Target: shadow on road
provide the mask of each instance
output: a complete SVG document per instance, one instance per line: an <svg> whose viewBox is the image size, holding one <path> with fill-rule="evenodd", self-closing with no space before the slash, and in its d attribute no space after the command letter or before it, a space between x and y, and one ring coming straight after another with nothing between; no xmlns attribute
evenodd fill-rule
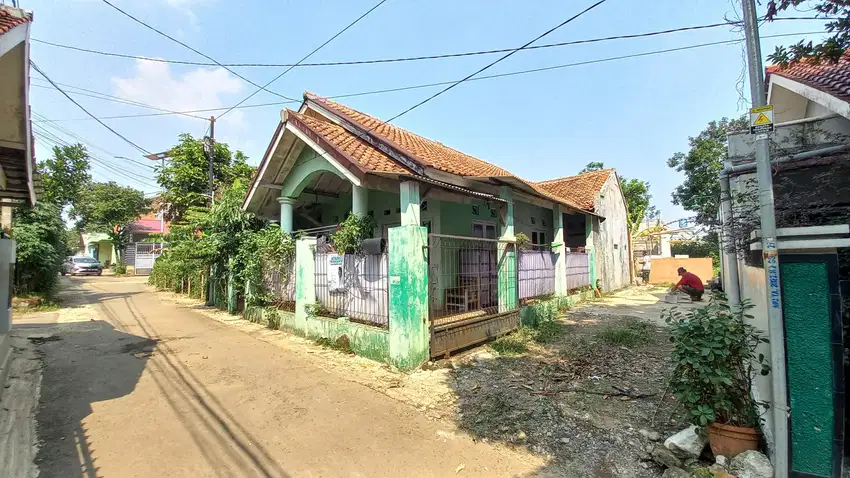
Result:
<svg viewBox="0 0 850 478"><path fill-rule="evenodd" d="M96 460L92 458L92 448L82 421L93 412L90 404L123 397L133 391L156 344L155 340L118 331L105 321L97 320L86 324L84 331L78 328L56 329L56 324L28 324L23 328L30 335L42 328L48 328L55 333L51 337L33 340L43 358L44 366L40 405L37 415L38 435L42 443L35 461L42 476L93 478L99 476Z"/></svg>
<svg viewBox="0 0 850 478"><path fill-rule="evenodd" d="M150 375L164 398L212 469L220 476L242 476L251 474L264 477L285 477L289 476L258 439L253 436L202 383L176 355L164 339L156 345L156 358L150 364ZM121 323L116 312L120 308L126 324L128 315L135 323L126 325L139 326L146 336L153 338L160 337L159 333L129 297L124 297L119 301L101 302L101 309L113 321Z"/></svg>

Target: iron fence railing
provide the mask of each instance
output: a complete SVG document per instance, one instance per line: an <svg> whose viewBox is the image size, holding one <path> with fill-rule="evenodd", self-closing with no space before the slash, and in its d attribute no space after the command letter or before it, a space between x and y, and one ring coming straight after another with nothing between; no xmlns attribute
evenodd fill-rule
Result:
<svg viewBox="0 0 850 478"><path fill-rule="evenodd" d="M577 288L591 285L590 280L589 254L584 252L571 252L566 254L566 284L569 291Z"/></svg>
<svg viewBox="0 0 850 478"><path fill-rule="evenodd" d="M516 290L516 270L507 267L500 280L499 273L500 254L514 254L516 249L514 243L501 243L495 239L429 234L429 278L430 316L434 324L456 319L462 320L473 315L485 315L497 313L499 309L499 292L514 294Z"/></svg>
<svg viewBox="0 0 850 478"><path fill-rule="evenodd" d="M388 328L389 317L388 294L388 255L384 253L374 255L338 254L319 244L315 256L315 286L317 305L317 315L336 317L348 317L350 320Z"/></svg>
<svg viewBox="0 0 850 478"><path fill-rule="evenodd" d="M520 300L555 294L555 257L549 245L534 245L528 249L518 251L517 258L517 286L518 296Z"/></svg>
<svg viewBox="0 0 850 478"><path fill-rule="evenodd" d="M294 312L295 310L295 293L296 289L295 270L295 255L285 258L281 262L263 261L261 265L263 287L278 308Z"/></svg>

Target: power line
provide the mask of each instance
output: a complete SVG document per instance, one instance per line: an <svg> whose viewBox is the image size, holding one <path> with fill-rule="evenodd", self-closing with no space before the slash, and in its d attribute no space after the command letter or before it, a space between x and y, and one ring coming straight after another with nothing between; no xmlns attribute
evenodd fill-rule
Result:
<svg viewBox="0 0 850 478"><path fill-rule="evenodd" d="M306 63L224 63L220 64L229 67L293 67L319 67L375 64L405 62L463 57L511 52L514 49L492 49L485 50L443 54L364 60L358 60ZM736 25L742 22L724 22L684 27L634 34L629 34L528 46L525 50L545 49L573 45L610 41L614 40L643 38L688 31L694 31ZM137 55L124 54L90 49L35 39L31 41L60 48L105 56L148 61L174 64L198 66L221 66L216 63L173 60ZM827 18L807 17L790 17L776 20L828 20Z"/></svg>
<svg viewBox="0 0 850 478"><path fill-rule="evenodd" d="M455 82L438 92L421 101L392 117L383 123L389 123L445 93L460 84L466 81L506 59L518 52L528 47L532 44L573 21L604 3L606 0L600 0L585 9L536 37L522 46L511 51L505 55L479 69L462 79Z"/></svg>
<svg viewBox="0 0 850 478"><path fill-rule="evenodd" d="M30 59L30 65L58 90L69 100L107 129L114 134L138 150L146 154L150 154L149 152L116 131L91 113L67 93L63 90L32 61Z"/></svg>
<svg viewBox="0 0 850 478"><path fill-rule="evenodd" d="M740 39L717 41L659 50L603 58L544 67L476 77L466 81L476 81L487 80L579 66L655 55L714 46L741 43ZM338 95L329 96L328 99L341 99L387 93L414 90L449 85L459 80L446 81L390 88ZM237 109L276 106L296 103L300 104L301 100L293 100L289 101L275 102L238 106ZM101 117L101 119L121 119L170 115L175 113L151 113L147 114L121 115ZM761 36L762 39L799 36L823 33L822 31L811 31ZM210 108L184 111L176 113L201 113L221 111L228 108ZM76 121L89 120L89 118L67 118L65 119L51 119L52 122L63 121Z"/></svg>
<svg viewBox="0 0 850 478"><path fill-rule="evenodd" d="M294 99L270 90L246 78L222 63L179 40L148 24L123 10L107 0L101 0L106 4L139 24L176 43L211 61L216 65L221 67L243 80L254 86L258 87L262 90L288 100L294 100Z"/></svg>
<svg viewBox="0 0 850 478"><path fill-rule="evenodd" d="M57 82L56 84L64 86L67 88L73 88L83 91L68 91L69 94L89 97L106 101L109 101L153 110L190 117L195 119L206 120L206 118L168 109L162 108L131 100L129 100L99 92ZM55 89L47 85L32 84L31 86L48 89ZM42 80L36 77L35 80Z"/></svg>
<svg viewBox="0 0 850 478"><path fill-rule="evenodd" d="M61 132L70 137L73 138L90 147L101 151L112 157L117 158L120 156L115 153L108 150L59 125L54 124L52 121L48 120L42 115L34 111L32 114L41 119L45 120L46 126L50 126L56 130ZM149 172L155 169L154 167L149 164L128 158L124 158L126 161L142 167Z"/></svg>
<svg viewBox="0 0 850 478"><path fill-rule="evenodd" d="M103 163L99 158L89 155L89 160L95 165L103 169L102 174L111 173L123 175L122 181L125 178L147 187L154 187L149 183L144 182L130 175L122 174L122 172L111 168ZM38 139L56 147L69 146L71 145L57 136L45 130L43 132L36 129L35 124L34 127L33 134Z"/></svg>
<svg viewBox="0 0 850 478"><path fill-rule="evenodd" d="M258 90L255 91L239 102L218 116L220 118L248 100L262 90L276 81L304 61L320 50L368 15L383 4L388 0L380 0L380 1L326 41L317 47L292 66L291 66L268 82Z"/></svg>

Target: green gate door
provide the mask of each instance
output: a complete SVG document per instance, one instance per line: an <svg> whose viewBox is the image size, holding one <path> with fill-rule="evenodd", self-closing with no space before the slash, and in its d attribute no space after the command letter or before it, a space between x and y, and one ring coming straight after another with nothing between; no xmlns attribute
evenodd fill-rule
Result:
<svg viewBox="0 0 850 478"><path fill-rule="evenodd" d="M781 254L780 259L782 301L785 326L788 391L790 413L790 476L795 477L840 477L843 449L843 353L837 256L833 254Z"/></svg>

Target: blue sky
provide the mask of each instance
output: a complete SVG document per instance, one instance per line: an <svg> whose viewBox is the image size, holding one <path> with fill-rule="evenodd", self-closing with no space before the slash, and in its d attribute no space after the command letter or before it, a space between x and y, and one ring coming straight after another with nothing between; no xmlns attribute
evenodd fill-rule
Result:
<svg viewBox="0 0 850 478"><path fill-rule="evenodd" d="M740 44L704 48L465 83L395 121L400 126L500 166L533 181L574 174L590 161L602 161L626 177L650 181L654 201L668 221L689 215L670 203L670 193L683 178L665 165L668 157L687 148L688 136L697 134L709 120L741 114L746 110L736 85L744 67ZM442 0L390 0L311 58L315 62L412 56L517 47L590 5L592 1ZM221 62L295 62L377 2L373 0L258 1L192 0L113 0L120 7ZM257 89L220 68L145 62L70 51L33 42L31 58L55 81L175 111L232 106ZM132 55L205 62L201 57L139 25L98 0L21 0L20 5L36 14L31 37L41 40ZM460 79L499 57L494 55L380 65L296 68L268 88L298 99L305 89L327 96ZM737 16L732 3L713 0L660 0L652 2L609 1L540 41L546 43L637 33L718 22ZM114 156L124 156L146 163L139 153L86 115L32 72L31 104L35 113L58 121L47 128L70 142L75 139L53 129L55 124L87 140L99 160L93 170L97 180L115 180L153 193L156 189L152 171ZM741 34L724 27L634 40L619 40L518 53L484 73L495 74L738 38ZM216 137L245 152L257 165L279 120L281 105L234 110L216 123ZM201 120L175 115L105 120L111 127L151 152L166 151L183 131L202 137L207 125ZM344 99L348 106L387 119L441 89L436 87ZM74 98L98 117L147 113L151 110L80 96ZM823 31L821 21L788 21L763 25L762 35ZM282 72L283 68L238 68L240 74L261 85ZM791 44L801 36L762 40L763 53L771 53L775 44ZM262 91L245 104L282 101L277 97ZM37 141L37 157L48 158L50 143Z"/></svg>

